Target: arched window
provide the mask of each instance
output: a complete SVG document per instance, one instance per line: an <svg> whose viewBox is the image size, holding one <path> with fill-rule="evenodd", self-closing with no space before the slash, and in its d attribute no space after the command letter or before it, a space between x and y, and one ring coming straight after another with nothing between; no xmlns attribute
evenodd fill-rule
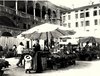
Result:
<svg viewBox="0 0 100 76"><path fill-rule="evenodd" d="M56 16L56 12L54 10L53 12L53 18L57 17Z"/></svg>
<svg viewBox="0 0 100 76"><path fill-rule="evenodd" d="M51 9L48 9L48 16L50 20L51 17Z"/></svg>
<svg viewBox="0 0 100 76"><path fill-rule="evenodd" d="M38 3L36 3L35 15L38 17L40 17L40 4Z"/></svg>
<svg viewBox="0 0 100 76"><path fill-rule="evenodd" d="M19 0L18 3L18 10L21 11L25 12L26 11L25 8L25 1L21 1Z"/></svg>
<svg viewBox="0 0 100 76"><path fill-rule="evenodd" d="M1 36L12 37L12 34L9 32L3 32Z"/></svg>
<svg viewBox="0 0 100 76"><path fill-rule="evenodd" d="M27 4L27 13L31 14L32 16L33 14L33 4L32 6L33 1L28 1Z"/></svg>
<svg viewBox="0 0 100 76"><path fill-rule="evenodd" d="M42 18L45 19L46 9L46 7L44 5L42 8Z"/></svg>
<svg viewBox="0 0 100 76"><path fill-rule="evenodd" d="M12 8L15 8L15 1L5 1L5 6Z"/></svg>

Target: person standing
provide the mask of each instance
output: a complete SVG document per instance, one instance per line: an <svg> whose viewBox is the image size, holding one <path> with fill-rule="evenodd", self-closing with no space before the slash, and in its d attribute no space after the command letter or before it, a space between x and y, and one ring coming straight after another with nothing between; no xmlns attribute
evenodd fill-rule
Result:
<svg viewBox="0 0 100 76"><path fill-rule="evenodd" d="M4 56L3 55L3 48L0 44L0 57Z"/></svg>
<svg viewBox="0 0 100 76"><path fill-rule="evenodd" d="M34 64L32 64L36 66L34 67L36 71L36 73L38 73L42 72L42 65L41 56L41 52L38 51L40 51L40 47L39 40L36 40L35 44L33 46L34 53L33 58L34 62L33 60Z"/></svg>
<svg viewBox="0 0 100 76"><path fill-rule="evenodd" d="M17 46L15 45L13 45L12 50L15 57L16 57L17 53L16 48L17 50Z"/></svg>
<svg viewBox="0 0 100 76"><path fill-rule="evenodd" d="M17 51L18 58L19 56L20 58L17 64L15 65L19 66L20 63L22 66L22 61L24 58L24 54L23 53L24 49L24 45L21 41L20 44L18 46L16 51Z"/></svg>

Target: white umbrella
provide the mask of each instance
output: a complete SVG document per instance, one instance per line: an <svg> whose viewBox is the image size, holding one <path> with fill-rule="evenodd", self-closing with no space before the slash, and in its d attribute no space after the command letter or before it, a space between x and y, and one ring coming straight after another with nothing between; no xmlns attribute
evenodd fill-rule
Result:
<svg viewBox="0 0 100 76"><path fill-rule="evenodd" d="M39 25L32 28L22 33L23 36L30 39L37 39L35 38L42 39L47 39L47 36L49 38L54 37L52 38L57 38L61 36L67 35L75 32L67 30L65 30L66 28L62 26L57 25L48 23L44 23L46 24Z"/></svg>
<svg viewBox="0 0 100 76"><path fill-rule="evenodd" d="M58 38L58 37L70 34L75 33L73 31L65 30L66 28L62 26L48 23L44 23L46 24L39 25L32 28L22 33L23 36L30 39L45 39L43 40L48 39L46 40L53 38ZM47 42L48 42L48 41L47 40Z"/></svg>

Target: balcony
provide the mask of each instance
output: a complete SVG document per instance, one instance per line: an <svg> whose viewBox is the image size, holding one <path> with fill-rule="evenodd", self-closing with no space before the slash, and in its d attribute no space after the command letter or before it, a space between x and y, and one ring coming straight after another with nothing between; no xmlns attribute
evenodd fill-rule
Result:
<svg viewBox="0 0 100 76"><path fill-rule="evenodd" d="M16 11L16 10L9 7L8 7L1 5L0 6L0 11L2 12L6 12L10 14L16 15L24 18L30 18L34 16L27 14L24 12L20 11Z"/></svg>

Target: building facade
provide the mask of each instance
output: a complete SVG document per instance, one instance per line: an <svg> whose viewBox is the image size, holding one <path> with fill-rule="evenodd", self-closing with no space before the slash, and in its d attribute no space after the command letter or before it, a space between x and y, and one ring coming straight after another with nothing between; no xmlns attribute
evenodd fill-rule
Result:
<svg viewBox="0 0 100 76"><path fill-rule="evenodd" d="M4 25L6 27L7 25L10 30L9 26L10 27L13 27L14 29L15 31L15 29L19 31L19 29L21 30L25 30L35 26L39 24L41 24L47 21L48 22L56 24L61 24L61 16L66 9L64 8L62 9L61 7L57 6L46 0L47 1L40 1L36 0L38 1L31 0L33 1L29 0L15 0L11 1L7 0L0 0L0 26L1 24L3 28Z"/></svg>
<svg viewBox="0 0 100 76"><path fill-rule="evenodd" d="M0 0L0 36L6 36L7 34L7 38L9 36L15 37L21 33L21 32L31 28L33 27L44 23L47 22L55 24L62 25L62 18L61 18L62 16L61 15L67 11L67 8L65 8L57 6L46 0L45 1L35 0ZM2 41L3 39L1 39L0 38L0 42L2 46L2 43L6 43L3 45L5 45L8 43L6 42L5 42L6 40L5 39L3 40L5 41L3 42Z"/></svg>
<svg viewBox="0 0 100 76"><path fill-rule="evenodd" d="M64 15L62 16L63 20L63 26L65 26L67 30L68 29L69 29L77 31L77 30L90 31L94 32L98 30L100 30L100 4L94 4L90 5L77 8L75 8L68 11L70 12L68 12Z"/></svg>

